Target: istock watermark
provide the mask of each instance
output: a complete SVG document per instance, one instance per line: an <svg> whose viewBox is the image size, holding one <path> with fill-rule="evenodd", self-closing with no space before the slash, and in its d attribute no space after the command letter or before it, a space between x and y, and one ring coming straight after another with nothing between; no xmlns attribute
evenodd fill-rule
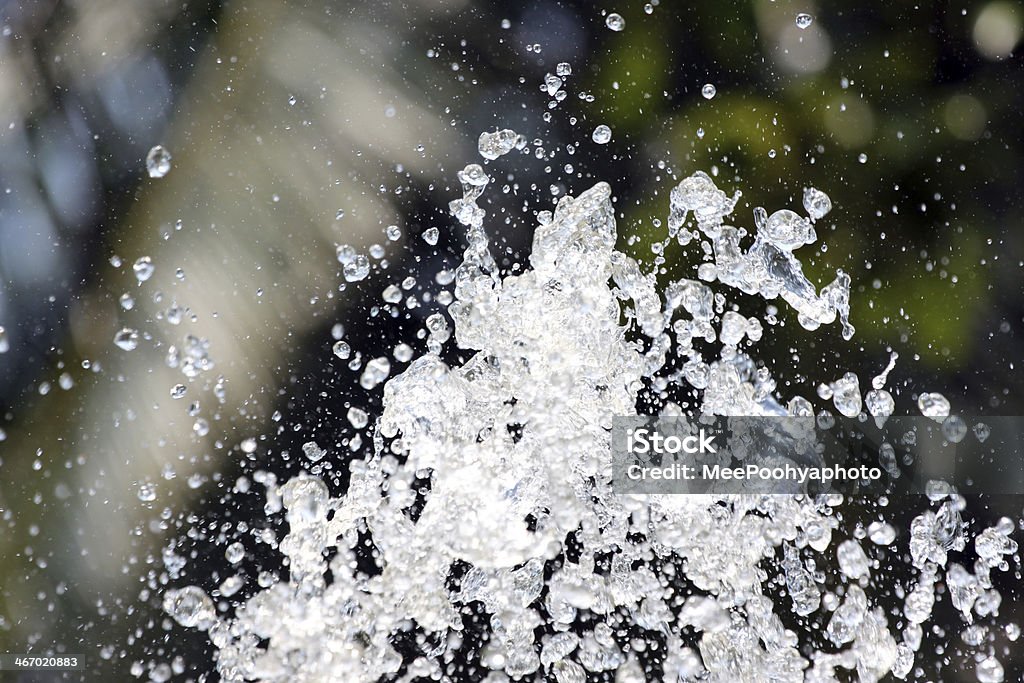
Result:
<svg viewBox="0 0 1024 683"><path fill-rule="evenodd" d="M625 494L835 493L869 495L924 492L936 482L943 482L964 493L1024 493L1024 477L1019 466L1024 448L1024 417L962 418L893 417L885 420L853 419L822 415L815 417L655 417L635 416L615 418L612 432L613 490Z"/></svg>
<svg viewBox="0 0 1024 683"><path fill-rule="evenodd" d="M708 435L702 427L695 435L680 436L673 434L664 436L656 430L642 428L628 431L628 447L631 452L639 454L648 454L655 453L659 454L698 453L715 453L714 442L715 435Z"/></svg>

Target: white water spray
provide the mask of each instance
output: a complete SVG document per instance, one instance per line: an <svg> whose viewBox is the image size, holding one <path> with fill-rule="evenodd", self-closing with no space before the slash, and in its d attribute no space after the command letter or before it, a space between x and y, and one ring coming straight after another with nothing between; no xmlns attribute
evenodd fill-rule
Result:
<svg viewBox="0 0 1024 683"><path fill-rule="evenodd" d="M678 279L663 288L630 257L618 251L611 187L602 183L540 215L526 272L502 278L488 247L484 210L476 203L491 180L481 166L472 163L459 173L464 195L451 203L451 213L467 228L467 249L455 278L455 300L449 308L458 347L476 352L461 366L447 366L439 356L451 333L443 316L430 316L427 353L384 384L384 410L372 427L373 455L353 462L346 494L333 499L322 480L302 474L279 487L267 476L268 499L282 501L290 531L279 543L288 571L222 617L197 586L167 591L163 606L181 625L208 630L223 680L314 681L443 678L451 661L478 661L493 681L546 676L562 683L584 681L587 674L615 670L617 682L650 679L640 659L647 646L628 635L646 630L657 634L659 670L665 681L833 681L843 668L868 681L910 674L942 575L964 620L991 614L998 599L988 574L1016 550L1010 521L982 532L975 541L981 561L972 570L947 562L947 551L964 548L963 499L940 489L910 529L910 550L918 578L907 590L903 633L872 599L870 587L885 583L859 540L839 538L841 496L623 496L610 490L610 429L613 416L634 415L643 386L686 382L700 398L698 408L708 415L813 414L808 399L780 396L772 376L739 347L744 338L754 345L766 331L760 320L724 310L728 290L788 303L808 330L840 320L846 340L855 332L849 322L850 278L840 271L819 293L806 277L793 251L816 240L813 224L832 204L820 190L805 195L808 219L790 210L756 211L752 246L740 247L746 232L726 223L740 195L728 196L703 172L684 179L671 193L669 236L682 244L706 240L712 256L698 271L700 280ZM844 415L859 415L863 400L858 376L850 373L819 390ZM495 160L522 142L513 131L481 135L481 155ZM873 382L867 409L878 418L892 413L892 397L882 388L893 363ZM362 539L373 539L376 572L356 568ZM395 634L417 631L417 654L395 648ZM836 558L841 576L827 577L809 561ZM894 543L895 530L880 525L869 538L879 546ZM937 416L945 398L928 393L921 409ZM720 342L718 357L706 361L694 344ZM473 653L466 632L483 629L490 637ZM774 603L767 595L774 581L781 581L789 597ZM470 604L483 605L486 624L468 623ZM810 624L815 617L826 624L823 647ZM797 614L802 631L783 623L785 613ZM670 353L680 358L679 370L666 370Z"/></svg>

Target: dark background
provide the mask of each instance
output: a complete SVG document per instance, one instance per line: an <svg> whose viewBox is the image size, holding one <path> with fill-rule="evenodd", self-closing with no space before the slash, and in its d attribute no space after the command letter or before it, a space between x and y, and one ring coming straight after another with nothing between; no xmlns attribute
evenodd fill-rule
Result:
<svg viewBox="0 0 1024 683"><path fill-rule="evenodd" d="M510 126L555 156L507 156L491 169L489 230L511 264L525 256L536 210L553 207L550 188L575 194L604 179L618 196L620 248L650 261L650 245L663 236L670 186L695 170L716 168L719 188L744 191L733 219L750 228L752 207L799 209L804 186L827 191L836 207L818 226L819 242L798 252L812 281L824 285L839 267L852 275L854 340L843 342L835 325L808 334L787 309L756 350L788 397L855 370L864 388L896 349L901 358L890 378L899 413L913 413L918 391L940 391L964 415L1022 415L1017 366L1022 360L1021 207L1022 7L1012 1L956 4L752 2L608 6L627 20L621 34L606 29L602 8L585 2L477 3L454 1L343 3L98 1L0 3L0 313L10 348L0 359L0 651L58 647L87 655L92 674L127 678L130 662L141 658L149 668L180 653L194 676L210 655L203 636L174 627L155 608L165 580L214 586L225 576L224 546L239 536L237 522L280 529L263 515L260 494L224 495L240 477L261 468L286 476L300 469L294 454L310 439L344 453L349 404L373 408L377 399L357 388L357 374L331 354L331 328L340 321L354 350L384 356L400 340L424 351L415 334L432 309L370 317L384 287L412 274L422 289L438 290L431 273L457 262L463 239L445 206L458 195L457 169L476 160L475 139L485 129ZM342 291L334 246L387 245L387 268ZM186 332L209 340L214 368L190 382L164 359ZM974 533L1003 513L1019 519L1021 500L1011 497L971 501ZM553 111L539 85L561 60L572 64L568 97ZM149 179L143 158L154 144L165 144L175 157L167 178ZM697 257L676 246L669 249L666 279L692 274ZM273 553L253 543L245 575L276 567ZM140 330L140 348L126 354L111 343L123 325ZM136 284L130 264L144 254L158 266L153 280ZM970 663L924 673L945 680L974 680ZM187 561L180 577L168 577L163 552L168 547ZM614 130L611 144L594 145L589 134L600 123ZM172 325L165 312L176 303L197 318ZM955 645L960 618L936 609ZM442 231L437 250L418 237L432 225ZM179 381L190 386L185 400L171 401L167 391ZM386 245L385 225L401 225L403 240ZM801 10L816 17L805 31L793 23ZM970 652L953 647L947 657L969 663ZM238 444L252 436L259 448L247 456ZM156 485L155 500L139 500L143 485ZM1004 616L1020 595L1004 589ZM705 82L718 88L712 101L700 96ZM127 292L136 300L129 312L117 302ZM1017 653L1000 657L1011 673Z"/></svg>

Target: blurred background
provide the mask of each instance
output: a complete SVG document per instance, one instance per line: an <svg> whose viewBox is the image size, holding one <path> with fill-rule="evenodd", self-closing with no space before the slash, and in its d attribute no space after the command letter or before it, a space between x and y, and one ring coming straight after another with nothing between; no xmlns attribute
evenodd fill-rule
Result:
<svg viewBox="0 0 1024 683"><path fill-rule="evenodd" d="M835 325L807 334L791 317L758 347L786 397L855 370L866 383L896 350L897 412L912 413L918 391L942 391L962 414L1022 415L1022 225L1024 69L1019 52L1024 10L1018 2L932 3L775 1L678 3L426 0L351 2L96 0L0 2L0 606L0 652L62 650L86 655L85 680L194 678L210 664L205 636L173 627L157 607L164 583L205 582L212 588L227 575L226 543L280 527L265 518L253 472L295 473L299 448L309 439L338 452L358 451L344 417L350 404L373 410L377 397L359 388L355 359L386 355L400 342L425 350L416 333L436 309L434 272L458 263L462 242L446 203L461 194L455 173L473 161L479 132L508 126L532 141L527 150L491 166L490 229L507 267L527 253L534 212L605 179L618 197L620 247L650 262L675 181L698 170L711 171L722 189L744 191L735 220L749 228L753 206L798 209L805 186L827 191L836 207L818 226L819 243L798 253L819 287L840 267L852 275L853 342L843 342ZM334 251L342 243L371 254L374 273L347 287ZM381 307L381 291L409 277L403 290L425 302L402 316ZM560 61L572 65L565 99L553 107L541 84ZM144 158L154 145L165 145L173 160L165 177L150 178ZM666 278L691 274L699 258L670 247ZM273 552L256 542L244 565L249 576L274 568ZM980 514L1021 515L1021 500L982 500ZM597 146L590 134L599 123L612 128L612 142ZM113 343L124 328L135 332L133 351ZM353 358L338 359L331 347L344 335ZM146 256L155 271L142 282L134 265ZM606 28L610 10L626 19L623 32ZM430 227L441 231L436 248L421 238ZM944 680L960 680L953 665L937 674ZM795 25L798 12L814 17L809 27Z"/></svg>

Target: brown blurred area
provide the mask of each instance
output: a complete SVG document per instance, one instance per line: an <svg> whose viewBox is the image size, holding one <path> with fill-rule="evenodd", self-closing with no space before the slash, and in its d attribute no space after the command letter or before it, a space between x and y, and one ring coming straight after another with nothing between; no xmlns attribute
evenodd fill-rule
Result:
<svg viewBox="0 0 1024 683"><path fill-rule="evenodd" d="M334 246L385 243L384 226L400 221L391 193L379 189L382 173L400 167L430 183L439 172L435 159L460 143L441 115L423 106L424 94L398 71L403 42L378 8L260 1L212 9L203 3L90 1L61 5L38 3L6 18L12 27L0 66L0 120L13 122L0 133L8 157L21 146L28 168L19 180L43 185L34 200L41 214L33 223L18 195L21 238L4 240L4 261L56 259L59 265L9 286L8 310L70 282L64 335L40 334L26 354L23 329L6 329L20 362L43 367L39 379L52 389L19 405L2 447L0 509L5 513L0 544L0 651L13 652L60 646L94 660L121 657L130 639L115 625L139 595L139 575L162 571L159 542L168 532L171 506L183 507L193 488L216 485L218 464L243 436L260 434L299 339L346 304ZM191 380L164 360L173 347L184 349L186 334L209 342L210 367ZM157 143L172 152L172 170L163 178L149 179L143 157ZM57 169L49 169L24 148L45 149L60 134L74 140L54 151ZM402 20L453 8L450 2L417 2L402 7ZM139 330L139 347L132 352L115 347L112 337L122 326ZM101 244L85 246L89 255L74 254L73 230L92 230ZM131 265L145 255L156 265L152 279L138 283ZM103 173L127 178L102 199ZM189 387L183 400L171 399L169 389L180 382ZM123 143L126 148L106 153L96 169L88 157ZM51 102L48 86L73 93ZM95 122L105 115L116 145ZM47 202L72 216L44 214ZM135 301L130 311L118 303L124 293ZM186 413L191 402L200 404L196 416ZM168 73L186 61L186 74ZM12 163L2 169L9 184ZM388 258L402 254L393 243ZM156 501L144 499L152 485ZM40 394L40 383L24 390Z"/></svg>

